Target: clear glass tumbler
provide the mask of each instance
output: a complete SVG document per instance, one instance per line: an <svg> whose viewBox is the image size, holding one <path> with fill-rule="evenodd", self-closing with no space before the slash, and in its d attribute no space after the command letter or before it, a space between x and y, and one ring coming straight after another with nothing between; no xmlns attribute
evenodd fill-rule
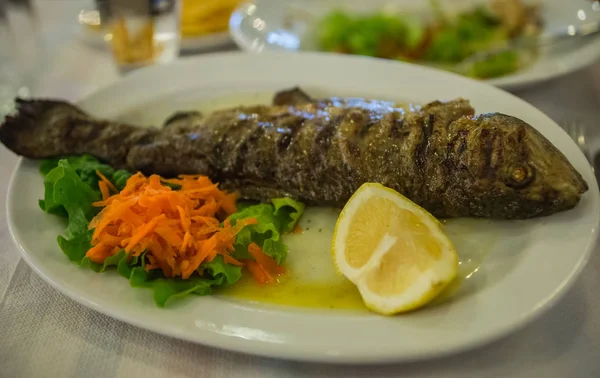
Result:
<svg viewBox="0 0 600 378"><path fill-rule="evenodd" d="M101 10L109 24L110 37L108 38L113 54L114 59L121 72L127 72L133 69L153 64L170 62L178 56L180 41L180 26L179 1L175 0L98 0L97 9Z"/></svg>

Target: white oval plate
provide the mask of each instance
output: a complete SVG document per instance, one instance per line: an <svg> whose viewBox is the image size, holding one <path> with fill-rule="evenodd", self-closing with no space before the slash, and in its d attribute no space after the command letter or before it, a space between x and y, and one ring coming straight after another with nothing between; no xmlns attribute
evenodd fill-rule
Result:
<svg viewBox="0 0 600 378"><path fill-rule="evenodd" d="M367 2L360 0L293 0L285 2L274 0L256 0L241 5L232 15L230 21L230 29L233 39L240 48L247 52L313 50L318 49L310 36L313 32L315 21L333 9L345 9L356 12L364 12L384 10L394 12L401 10L409 12L422 12L428 7L429 1L395 0L374 0ZM590 65L600 58L600 34L572 43L563 44L558 48L543 52L531 66L509 75L483 81L501 88L515 90L570 73ZM542 0L542 14L545 24L544 34L567 32L570 24L577 27L600 21L600 3L593 4L586 0ZM482 3L482 0L450 0L441 3L447 11L471 6L475 3Z"/></svg>
<svg viewBox="0 0 600 378"><path fill-rule="evenodd" d="M502 112L519 117L534 126L562 151L582 174L591 187L575 209L544 218L517 222L495 222L496 241L479 270L452 300L402 316L386 317L367 312L309 309L260 304L223 297L195 297L173 303L165 309L156 308L148 290L130 288L126 280L112 272L101 274L79 268L68 261L56 245L56 236L64 231L64 224L55 217L42 213L37 204L43 193L43 181L36 162L23 160L12 175L7 202L9 226L25 260L35 271L55 288L77 301L104 314L159 333L207 345L254 354L302 360L360 363L415 360L457 352L487 343L522 326L550 307L571 285L582 268L593 246L600 213L598 188L591 170L583 155L560 127L533 106L499 89L451 74L419 66L366 58L312 53L267 53L262 55L227 53L184 59L170 65L150 67L133 73L117 83L98 92L79 104L94 115L110 118L137 113L165 117L155 106L171 111L189 107L190 101L203 101L220 96L270 92L297 85L317 95L358 96L423 103L437 99L450 99L460 96L470 99L478 112ZM472 242L477 241L480 229L491 227L487 220L472 221L465 238ZM310 243L328 257L329 243ZM288 254L302 253L302 249L294 246Z"/></svg>

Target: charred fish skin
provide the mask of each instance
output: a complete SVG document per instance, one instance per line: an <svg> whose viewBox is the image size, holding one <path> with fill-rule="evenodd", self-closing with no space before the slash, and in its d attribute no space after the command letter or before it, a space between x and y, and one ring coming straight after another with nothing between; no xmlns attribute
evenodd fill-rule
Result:
<svg viewBox="0 0 600 378"><path fill-rule="evenodd" d="M206 127L212 133L200 139L211 140L208 145L224 147L212 164L219 172L228 174L219 177L220 181L233 188L240 188L244 197L267 200L265 196L288 195L315 204L341 206L361 184L368 181L379 182L402 193L438 217L474 216L515 219L546 215L574 207L587 188L582 178L555 148L548 155L545 147L533 148L534 143L550 147L549 142L527 124L513 117L498 114L473 117L474 111L465 99L445 102L433 102L414 112L405 112L398 110L330 107L330 102L300 105L290 108L254 108L251 113L239 108L231 119L244 119L243 125L232 123L221 133L217 124ZM518 170L540 171L531 182L515 183L511 175ZM553 164L542 164L550 158ZM234 140L237 144L228 144L227 140ZM554 182L547 181L554 176Z"/></svg>
<svg viewBox="0 0 600 378"><path fill-rule="evenodd" d="M227 188L239 190L243 198L261 200L288 195L311 204L341 206L363 182L379 182L398 191L440 218L471 216L511 219L522 219L547 215L573 208L587 189L586 183L563 155L532 127L519 119L498 113L474 116L474 110L464 98L446 102L435 101L420 108L406 109L387 102L332 99L307 101L308 95L288 92L285 96L275 96L280 105L241 107L216 112L204 118L197 114L181 115L172 119L164 129L151 131L147 137L139 138L142 129L120 125L121 139L130 141L110 155L88 138L77 138L43 153L35 150L47 138L60 144L46 126L66 128L64 119L47 113L65 112L62 107L45 109L26 116L39 120L32 128L43 136L32 143L23 138L23 132L13 124L23 115L10 119L0 128L0 139L15 152L33 158L89 153L112 163L117 162L131 170L170 176L182 173L207 174ZM69 117L83 124L84 130L97 127L99 136L104 135L104 129L115 125L74 112ZM100 138L100 144L111 140Z"/></svg>
<svg viewBox="0 0 600 378"><path fill-rule="evenodd" d="M186 136L176 136L171 145L177 145L180 151L194 151L207 159L216 179L228 188L239 189L244 198L264 200L280 196L291 196L311 204L341 206L363 182L379 182L398 191L440 218L468 216L519 219L547 215L574 207L588 187L559 150L546 148L550 143L530 126L513 117L497 114L474 117L474 110L465 99L446 102L437 101L413 111L368 105L339 106L335 100L317 101L289 106L259 106L222 111L206 119L203 125ZM528 179L518 182L520 175ZM171 172L178 168L171 165Z"/></svg>

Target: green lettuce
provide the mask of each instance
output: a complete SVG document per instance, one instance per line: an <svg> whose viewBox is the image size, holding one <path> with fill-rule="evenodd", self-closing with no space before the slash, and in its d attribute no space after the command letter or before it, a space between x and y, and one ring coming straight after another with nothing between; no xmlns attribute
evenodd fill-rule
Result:
<svg viewBox="0 0 600 378"><path fill-rule="evenodd" d="M41 208L49 213L68 217L68 221L65 236L58 236L58 244L71 261L80 262L85 255L86 251L90 248L91 232L88 228L89 222L97 213L98 209L92 206L93 202L100 200L100 194L82 180L67 160L60 160L56 167L48 171L44 179L45 192L44 200L40 201Z"/></svg>
<svg viewBox="0 0 600 378"><path fill-rule="evenodd" d="M153 289L154 301L160 307L164 307L170 300L184 297L190 294L203 295L211 295L213 286L220 286L223 282L223 278L210 279L197 276L193 276L185 280L178 278L172 278L168 279L162 278L156 279L151 282L151 288Z"/></svg>
<svg viewBox="0 0 600 378"><path fill-rule="evenodd" d="M241 210L229 217L234 225L240 220L250 218L256 219L256 224L246 226L238 233L234 247L235 249L234 256L238 259L246 259L250 258L247 248L249 244L255 243L261 247L264 253L275 259L276 263L280 265L284 262L287 256L288 248L280 239L281 233L289 232L293 229L304 210L305 205L289 198L272 199L272 204L257 204L245 207Z"/></svg>
<svg viewBox="0 0 600 378"><path fill-rule="evenodd" d="M242 274L241 267L225 263L223 258L221 255L217 255L212 261L202 264L202 267L207 270L210 275L211 276L216 279L222 279L224 283L229 284L233 284L240 280Z"/></svg>
<svg viewBox="0 0 600 378"><path fill-rule="evenodd" d="M104 272L107 268L112 267L118 267L121 262L123 261L127 262L128 255L123 248L118 253L105 259L104 264L99 264L92 262L89 258L84 256L81 260L80 266L89 268L97 272Z"/></svg>
<svg viewBox="0 0 600 378"><path fill-rule="evenodd" d="M284 233L292 231L305 209L305 205L290 198L278 198L272 199L275 211L275 215L281 223L282 231Z"/></svg>
<svg viewBox="0 0 600 378"><path fill-rule="evenodd" d="M212 261L201 264L198 273L187 279L164 277L161 270L147 271L145 253L138 256L130 256L124 249L106 259L103 264L95 263L85 256L91 245L92 230L88 229L89 223L99 210L92 203L101 199L97 171L101 173L119 189L123 189L131 173L123 170L116 170L90 156L61 158L41 161L40 170L44 177L44 199L40 201L40 207L47 213L67 218L67 226L64 236L58 236L58 244L69 260L84 268L100 273L114 267L119 274L129 280L131 287L151 288L156 306L164 307L169 301L192 294L199 295L210 295L215 287L234 285L242 276L242 267L225 263L222 256L218 255ZM257 224L249 225L243 228L237 236L234 248L234 257L242 259L252 258L247 251L248 245L254 242L261 246L264 252L281 264L287 256L287 247L281 240L281 234L293 230L304 209L304 205L288 198L273 199L271 204L238 203L238 212L229 216L232 224L244 219L253 218L257 220ZM172 190L178 190L178 186L172 186Z"/></svg>

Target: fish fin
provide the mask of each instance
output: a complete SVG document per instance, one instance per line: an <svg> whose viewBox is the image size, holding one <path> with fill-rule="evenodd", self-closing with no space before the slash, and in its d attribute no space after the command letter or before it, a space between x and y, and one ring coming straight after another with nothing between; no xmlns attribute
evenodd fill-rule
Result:
<svg viewBox="0 0 600 378"><path fill-rule="evenodd" d="M298 87L294 87L289 89L280 91L276 93L273 99L273 105L287 105L292 106L310 103L315 101L311 97Z"/></svg>
<svg viewBox="0 0 600 378"><path fill-rule="evenodd" d="M191 130L199 124L203 118L202 112L194 111L178 111L173 114L167 118L163 124L162 130L167 132L170 134L183 134Z"/></svg>
<svg viewBox="0 0 600 378"><path fill-rule="evenodd" d="M166 119L163 125L163 128L167 128L172 125L189 117L202 118L202 113L201 113L197 111L177 111Z"/></svg>

